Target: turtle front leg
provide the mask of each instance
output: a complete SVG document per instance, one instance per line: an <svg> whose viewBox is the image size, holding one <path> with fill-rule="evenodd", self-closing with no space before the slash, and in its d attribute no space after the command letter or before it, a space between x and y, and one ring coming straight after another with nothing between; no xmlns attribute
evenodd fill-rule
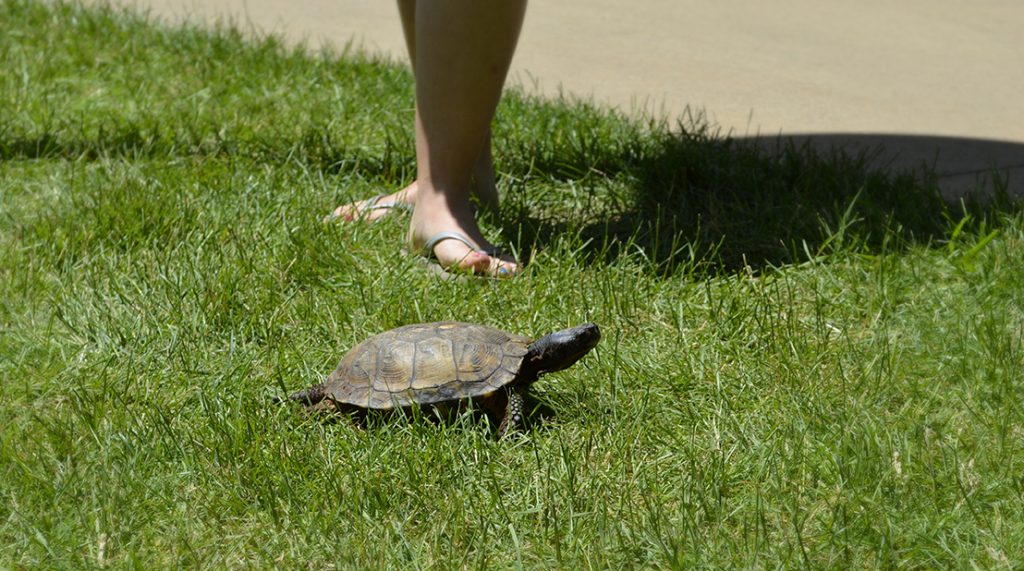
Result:
<svg viewBox="0 0 1024 571"><path fill-rule="evenodd" d="M497 432L497 439L502 439L514 428L522 425L525 407L524 399L521 393L515 389L507 389L507 403L506 408Z"/></svg>

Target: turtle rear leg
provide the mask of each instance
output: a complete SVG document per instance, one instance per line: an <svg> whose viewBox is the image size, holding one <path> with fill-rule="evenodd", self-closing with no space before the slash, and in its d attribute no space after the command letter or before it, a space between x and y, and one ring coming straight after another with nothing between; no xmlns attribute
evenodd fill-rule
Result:
<svg viewBox="0 0 1024 571"><path fill-rule="evenodd" d="M272 400L275 404L287 401L298 402L309 408L311 408L325 400L324 388L324 384L321 383L304 390L292 394L284 398L275 396Z"/></svg>
<svg viewBox="0 0 1024 571"><path fill-rule="evenodd" d="M504 438L509 432L517 427L522 426L524 417L525 404L523 396L517 389L509 389L506 391L507 397L507 404L500 424L497 433L497 437L499 440Z"/></svg>
<svg viewBox="0 0 1024 571"><path fill-rule="evenodd" d="M324 382L304 390L296 392L286 397L277 397L273 398L273 403L294 402L300 403L308 413L341 413L350 415L357 424L365 424L366 410L352 405L337 402L327 397Z"/></svg>

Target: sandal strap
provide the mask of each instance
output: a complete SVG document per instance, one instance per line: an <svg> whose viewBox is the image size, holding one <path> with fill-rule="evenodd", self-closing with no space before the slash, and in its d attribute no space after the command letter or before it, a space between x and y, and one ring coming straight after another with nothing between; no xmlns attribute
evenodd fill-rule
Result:
<svg viewBox="0 0 1024 571"><path fill-rule="evenodd" d="M359 211L363 213L374 210L385 209L397 209L412 213L413 207L409 203L392 201L380 203L379 201L386 195L380 194L367 200L365 204Z"/></svg>
<svg viewBox="0 0 1024 571"><path fill-rule="evenodd" d="M432 255L434 247L439 243L445 240L451 239L456 240L464 244L471 249L478 252L482 252L492 257L497 257L503 255L503 250L499 247L495 247L488 249L481 248L464 235L458 232L450 231L444 231L431 236L424 244L422 250L424 255L428 257Z"/></svg>

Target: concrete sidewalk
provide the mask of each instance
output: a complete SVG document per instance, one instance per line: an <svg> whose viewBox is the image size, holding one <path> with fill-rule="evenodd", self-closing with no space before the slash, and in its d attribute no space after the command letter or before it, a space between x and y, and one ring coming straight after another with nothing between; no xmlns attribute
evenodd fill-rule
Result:
<svg viewBox="0 0 1024 571"><path fill-rule="evenodd" d="M824 147L882 148L877 165L906 171L926 164L936 167L945 194L952 199L978 186L991 187L991 171L1008 178L1011 192L1024 197L1024 2L1017 0L900 0L862 0L856 3L831 0L700 2L689 0L536 0L531 3L510 80L551 95L563 89L631 112L650 110L678 115L689 109L702 112L726 133L774 148L780 133ZM388 0L308 0L299 4L277 0L121 0L168 21L231 19L238 24L315 45L353 43L402 59L406 57L395 3Z"/></svg>

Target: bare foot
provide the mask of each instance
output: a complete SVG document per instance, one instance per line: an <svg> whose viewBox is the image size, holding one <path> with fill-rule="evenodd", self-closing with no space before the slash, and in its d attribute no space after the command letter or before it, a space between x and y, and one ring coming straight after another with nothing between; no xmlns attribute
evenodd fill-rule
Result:
<svg viewBox="0 0 1024 571"><path fill-rule="evenodd" d="M520 268L513 257L499 254L496 247L484 238L475 219L472 206L468 202L461 204L449 204L445 195L422 193L418 196L409 231L409 242L415 251L422 251L430 241L433 256L444 269L456 268L476 274L497 277L510 277L518 272Z"/></svg>
<svg viewBox="0 0 1024 571"><path fill-rule="evenodd" d="M371 222L385 216L395 209L401 209L410 210L415 201L417 184L415 181L403 189L389 195L380 195L367 199L340 206L324 219L330 221L340 220L346 222L360 221Z"/></svg>

